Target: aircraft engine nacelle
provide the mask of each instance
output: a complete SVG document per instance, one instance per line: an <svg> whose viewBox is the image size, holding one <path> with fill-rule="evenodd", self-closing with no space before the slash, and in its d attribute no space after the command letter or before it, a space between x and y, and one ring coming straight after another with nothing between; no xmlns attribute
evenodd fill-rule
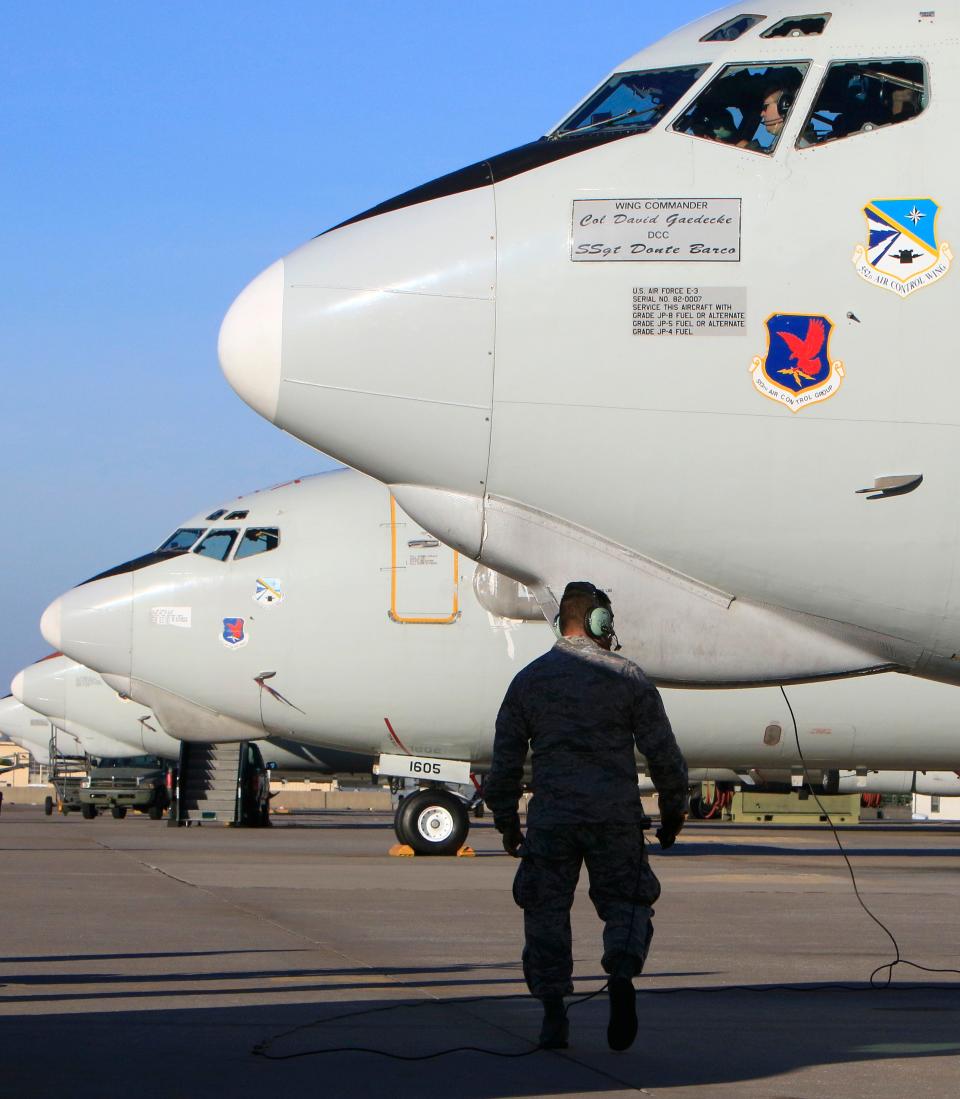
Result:
<svg viewBox="0 0 960 1099"><path fill-rule="evenodd" d="M838 790L843 793L877 793L891 795L909 795L913 793L929 795L960 796L960 773L953 771L881 771L858 775L841 771Z"/></svg>

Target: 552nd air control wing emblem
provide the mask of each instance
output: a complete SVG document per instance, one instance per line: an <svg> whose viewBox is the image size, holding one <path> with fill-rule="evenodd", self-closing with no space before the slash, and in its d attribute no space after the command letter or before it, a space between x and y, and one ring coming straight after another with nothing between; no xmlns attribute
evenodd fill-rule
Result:
<svg viewBox="0 0 960 1099"><path fill-rule="evenodd" d="M936 222L940 206L930 198L873 199L864 209L868 230L867 245L857 244L853 259L858 274L867 281L904 297L939 280L948 272L953 258L949 244L937 242Z"/></svg>
<svg viewBox="0 0 960 1099"><path fill-rule="evenodd" d="M768 346L766 356L754 358L751 367L753 384L762 395L785 406L795 413L808 406L828 399L837 393L844 377L843 362L829 358L829 341L834 325L826 316L816 315L777 313L766 320Z"/></svg>

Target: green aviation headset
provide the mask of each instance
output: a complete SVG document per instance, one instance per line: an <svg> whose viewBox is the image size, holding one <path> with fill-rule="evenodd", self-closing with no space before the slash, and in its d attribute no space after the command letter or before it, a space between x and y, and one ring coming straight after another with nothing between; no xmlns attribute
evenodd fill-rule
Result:
<svg viewBox="0 0 960 1099"><path fill-rule="evenodd" d="M613 624L614 618L610 599L607 594L590 582L584 581L575 581L567 584L562 599L569 595L582 593L589 595L593 598L595 605L585 614L583 624L586 634L594 640L616 639ZM559 612L554 618L553 627L557 636L562 637Z"/></svg>

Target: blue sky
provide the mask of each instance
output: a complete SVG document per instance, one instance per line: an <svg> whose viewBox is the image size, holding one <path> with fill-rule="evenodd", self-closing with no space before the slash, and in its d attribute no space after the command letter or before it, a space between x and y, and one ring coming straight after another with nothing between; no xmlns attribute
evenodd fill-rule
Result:
<svg viewBox="0 0 960 1099"><path fill-rule="evenodd" d="M8 7L0 40L0 136L4 165L0 178L0 372L5 412L0 440L5 524L0 553L6 596L0 624L0 696L16 670L48 651L36 625L47 602L77 581L157 545L185 516L241 492L330 466L329 460L277 431L238 401L221 376L215 355L218 326L233 296L263 267L311 235L412 185L540 135L623 58L715 4L680 0L656 14L637 0L592 7L563 0L493 0L473 5L410 0L405 3L157 3L89 1Z"/></svg>

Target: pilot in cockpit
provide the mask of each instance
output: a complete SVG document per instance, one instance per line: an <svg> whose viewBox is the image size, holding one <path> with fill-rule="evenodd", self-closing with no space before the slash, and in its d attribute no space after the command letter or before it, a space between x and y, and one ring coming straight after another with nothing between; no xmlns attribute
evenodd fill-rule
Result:
<svg viewBox="0 0 960 1099"><path fill-rule="evenodd" d="M919 89L911 87L900 87L893 90L890 97L891 103L890 122L896 122L905 121L919 114L921 109Z"/></svg>
<svg viewBox="0 0 960 1099"><path fill-rule="evenodd" d="M794 92L782 86L770 87L765 91L760 116L761 133L759 127L757 134L749 141L745 140L738 142L738 147L757 152L771 153L783 128L788 114L793 104Z"/></svg>

